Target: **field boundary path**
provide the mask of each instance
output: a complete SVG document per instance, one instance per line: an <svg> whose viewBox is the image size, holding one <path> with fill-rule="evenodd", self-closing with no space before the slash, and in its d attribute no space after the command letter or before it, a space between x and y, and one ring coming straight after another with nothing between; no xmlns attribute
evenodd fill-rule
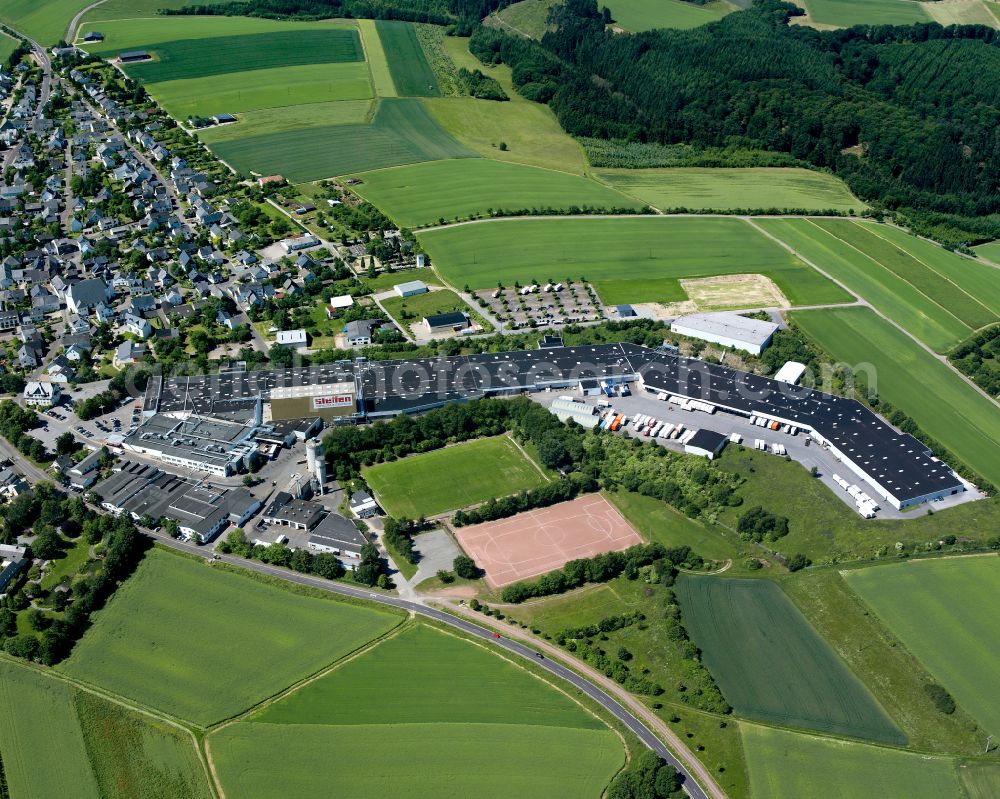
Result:
<svg viewBox="0 0 1000 799"><path fill-rule="evenodd" d="M685 790L694 799L727 799L725 792L715 782L708 771L697 762L671 730L644 707L635 707L633 698L623 697L633 709L628 709L594 680L589 679L555 660L540 657L537 649L508 637L495 638L495 633L479 624L444 610L382 592L335 582L231 555L218 553L214 556L220 561L252 571L332 593L394 607L441 622L509 653L534 663L550 675L570 684L584 693L624 725L648 747L685 776ZM205 550L200 546L176 540L164 534L139 528L143 534L170 548L205 558ZM612 683L607 686L610 690L622 690ZM643 716L644 721L637 717L636 712ZM670 741L670 747L663 741Z"/></svg>
<svg viewBox="0 0 1000 799"><path fill-rule="evenodd" d="M96 0L96 1L77 12L68 25L66 33L65 40L68 44L72 45L76 37L75 34L83 16L98 6L102 5L107 0Z"/></svg>

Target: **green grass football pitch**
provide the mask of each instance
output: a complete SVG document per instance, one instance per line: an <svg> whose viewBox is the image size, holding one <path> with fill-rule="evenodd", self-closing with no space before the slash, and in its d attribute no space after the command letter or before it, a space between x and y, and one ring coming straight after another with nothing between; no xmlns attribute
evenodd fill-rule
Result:
<svg viewBox="0 0 1000 799"><path fill-rule="evenodd" d="M847 582L906 645L928 670L989 733L1000 734L1000 709L996 702L996 667L1000 659L1000 622L995 611L995 599L1000 593L1000 559L993 556L935 559L845 572Z"/></svg>
<svg viewBox="0 0 1000 799"><path fill-rule="evenodd" d="M141 796L145 799L172 799L179 796L204 799L211 796L204 770L195 752L193 740L184 732L77 689L51 675L18 663L1 661L0 672L0 752L9 795L21 799L48 799L55 797L118 799Z"/></svg>
<svg viewBox="0 0 1000 799"><path fill-rule="evenodd" d="M154 41L140 45L138 49L148 50L155 60L126 65L125 69L134 78L145 84L196 78L212 78L222 74L315 64L327 64L364 61L359 32L349 29L325 27L305 30L284 30L213 37ZM109 54L108 48L101 48L99 54Z"/></svg>
<svg viewBox="0 0 1000 799"><path fill-rule="evenodd" d="M845 285L938 352L945 352L980 328L1000 319L1000 271L962 257L887 225L830 219L757 219L758 225L790 246L803 257Z"/></svg>
<svg viewBox="0 0 1000 799"><path fill-rule="evenodd" d="M664 168L660 169L595 169L596 177L617 189L661 210L680 208L714 210L769 209L820 211L844 211L865 209L865 204L852 195L843 181L827 173L795 168L748 168L742 169L710 168Z"/></svg>
<svg viewBox="0 0 1000 799"><path fill-rule="evenodd" d="M547 480L509 437L479 439L363 469L364 478L375 492L381 505L390 515L414 518L433 515L540 486Z"/></svg>
<svg viewBox="0 0 1000 799"><path fill-rule="evenodd" d="M398 797L477 796L499 799L508 797L599 796L625 758L619 739L604 725L556 689L479 645L417 623L248 719L209 736L208 743L227 794L262 799L268 797L336 795ZM280 770L268 766L268 752L283 751ZM371 752L392 752L372 769ZM378 702L358 700L377 695Z"/></svg>
<svg viewBox="0 0 1000 799"><path fill-rule="evenodd" d="M902 745L907 739L863 685L805 619L775 583L764 580L745 580L681 575L675 588L682 607L684 624L729 703L741 715L759 721Z"/></svg>
<svg viewBox="0 0 1000 799"><path fill-rule="evenodd" d="M241 171L281 175L293 182L301 182L406 164L439 159L476 157L474 153L461 146L431 117L417 99L382 99L370 123L327 125L287 130L216 143L211 147L219 156Z"/></svg>
<svg viewBox="0 0 1000 799"><path fill-rule="evenodd" d="M875 388L878 396L910 416L925 433L945 447L958 458L995 485L1000 485L1000 416L995 404L964 381L957 373L925 351L903 333L867 308L845 308L793 312L792 317L799 327L837 361L849 365L868 376L869 388Z"/></svg>
<svg viewBox="0 0 1000 799"><path fill-rule="evenodd" d="M417 38L413 24L408 22L377 20L375 25L384 53L388 60L389 69L397 95L401 97L434 97L441 96L441 91L421 45Z"/></svg>
<svg viewBox="0 0 1000 799"><path fill-rule="evenodd" d="M741 723L752 796L770 799L886 799L890 797L905 797L909 799L939 799L963 796L952 760L852 742L835 740Z"/></svg>
<svg viewBox="0 0 1000 799"><path fill-rule="evenodd" d="M74 678L80 679L199 725L207 725L240 712L354 650L393 627L400 619L394 614L332 600L305 596L162 550L152 550L135 573L96 616L96 622L59 669Z"/></svg>
<svg viewBox="0 0 1000 799"><path fill-rule="evenodd" d="M772 278L792 304L819 304L849 302L851 296L744 221L736 218L695 218L687 217L639 218L618 217L578 219L565 218L488 221L423 232L419 237L440 274L453 285L487 288L506 283L585 278L594 285L605 304L640 302L670 302L686 299L678 279L731 274L762 274Z"/></svg>
<svg viewBox="0 0 1000 799"><path fill-rule="evenodd" d="M610 8L616 25L633 32L639 32L661 28L691 29L718 20L736 7L724 2L709 2L703 5L699 5L681 0L610 0Z"/></svg>
<svg viewBox="0 0 1000 799"><path fill-rule="evenodd" d="M799 4L805 7L812 21L820 24L847 27L858 25L904 25L931 21L929 14L924 10L920 3L909 0L802 0Z"/></svg>
<svg viewBox="0 0 1000 799"><path fill-rule="evenodd" d="M411 227L436 223L441 218L448 220L487 213L491 210L611 208L639 208L641 203L601 184L578 175L485 159L463 159L431 162L364 173L358 176L364 182L351 188L401 225Z"/></svg>

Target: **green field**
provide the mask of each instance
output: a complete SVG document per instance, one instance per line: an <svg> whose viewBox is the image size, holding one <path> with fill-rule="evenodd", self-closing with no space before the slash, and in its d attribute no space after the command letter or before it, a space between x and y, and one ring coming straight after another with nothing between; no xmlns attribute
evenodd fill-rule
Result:
<svg viewBox="0 0 1000 799"><path fill-rule="evenodd" d="M1 32L0 33L0 63L5 63L12 53L17 48L18 44L17 40Z"/></svg>
<svg viewBox="0 0 1000 799"><path fill-rule="evenodd" d="M37 41L43 46L54 45L65 36L67 28L72 18L77 12L90 4L93 0L4 0L0 5L0 21Z"/></svg>
<svg viewBox="0 0 1000 799"><path fill-rule="evenodd" d="M155 17L159 10L175 10L191 5L198 5L197 0L105 0L85 14L77 33L84 33L93 29L101 29L96 23L109 20L130 19L140 17Z"/></svg>
<svg viewBox="0 0 1000 799"><path fill-rule="evenodd" d="M267 108L241 113L237 122L204 128L198 131L199 138L208 145L255 136L280 132L343 124L362 124L368 122L374 110L374 101L369 99L310 103L286 107Z"/></svg>
<svg viewBox="0 0 1000 799"><path fill-rule="evenodd" d="M640 203L586 178L561 172L483 159L432 162L365 173L357 176L364 182L351 188L404 227L414 227L436 223L440 217L449 220L487 213L491 210L547 209L640 207Z"/></svg>
<svg viewBox="0 0 1000 799"><path fill-rule="evenodd" d="M994 799L1000 795L1000 765L995 762L985 762L980 761L964 763L958 766L958 775L966 794L967 799Z"/></svg>
<svg viewBox="0 0 1000 799"><path fill-rule="evenodd" d="M951 253L890 226L831 219L759 219L757 224L786 243L802 256L844 284L938 352L945 352L980 328L1000 318L1000 271Z"/></svg>
<svg viewBox="0 0 1000 799"><path fill-rule="evenodd" d="M366 59L369 65L377 97L396 97L397 93L392 78L387 58L378 33L375 20L362 19L357 22L365 51Z"/></svg>
<svg viewBox="0 0 1000 799"><path fill-rule="evenodd" d="M1000 625L992 606L1000 590L1000 558L989 556L931 560L851 571L844 574L848 583L968 712L990 733L1000 733L1000 709L995 701L995 671L1000 658Z"/></svg>
<svg viewBox="0 0 1000 799"><path fill-rule="evenodd" d="M442 276L452 284L484 288L521 281L574 278L592 282L606 304L637 302L668 302L686 299L679 278L758 273L771 277L793 304L809 304L847 302L850 296L739 218L620 218L592 219L553 218L481 222L422 233L419 237Z"/></svg>
<svg viewBox="0 0 1000 799"><path fill-rule="evenodd" d="M973 250L978 257L994 264L1000 265L1000 240L993 241L974 247Z"/></svg>
<svg viewBox="0 0 1000 799"><path fill-rule="evenodd" d="M550 10L555 4L554 0L521 0L497 11L496 16L508 27L529 37L540 40L544 34L547 26L547 18Z"/></svg>
<svg viewBox="0 0 1000 799"><path fill-rule="evenodd" d="M704 661L737 713L755 720L903 745L907 740L863 684L851 672L775 584L768 581L682 575L677 580L676 591L682 607L684 623L692 640L702 651Z"/></svg>
<svg viewBox="0 0 1000 799"><path fill-rule="evenodd" d="M628 491L606 492L607 497L642 535L646 540L658 542L668 547L687 546L706 559L724 560L736 556L736 543L725 536L722 528L708 526L681 513L659 499Z"/></svg>
<svg viewBox="0 0 1000 799"><path fill-rule="evenodd" d="M994 484L1000 484L1000 416L996 404L970 386L954 371L920 348L902 333L865 307L795 312L792 316L798 325L837 361L854 365L871 364L877 377L877 394L909 415L924 432L939 442L970 467Z"/></svg>
<svg viewBox="0 0 1000 799"><path fill-rule="evenodd" d="M542 485L546 481L533 463L525 457L509 437L500 437L480 439L387 463L380 464L363 469L364 478L376 493L383 508L391 515L413 518L432 515L486 501L492 497L502 497Z"/></svg>
<svg viewBox="0 0 1000 799"><path fill-rule="evenodd" d="M952 761L946 758L926 756L857 743L834 740L742 723L743 739L750 774L751 796L772 799L885 799L892 797L911 799L956 799L962 795Z"/></svg>
<svg viewBox="0 0 1000 799"><path fill-rule="evenodd" d="M274 724L389 725L454 722L595 729L605 729L601 720L582 712L581 708L540 680L527 677L520 667L500 658L483 647L423 625L408 628L380 645L369 654L348 662L255 715L254 721ZM379 702L358 713L357 698L369 692L372 686L379 686ZM398 678L400 674L419 675L419 687Z"/></svg>
<svg viewBox="0 0 1000 799"><path fill-rule="evenodd" d="M364 60L358 31L352 29L325 27L320 29L289 30L165 41L158 39L138 46L150 52L154 60L125 66L126 71L141 83L150 84L194 78L209 78L223 74L316 64L359 62ZM120 51L115 48L95 47L95 54L112 55Z"/></svg>
<svg viewBox="0 0 1000 799"><path fill-rule="evenodd" d="M331 600L304 596L162 550L152 550L135 573L96 617L95 623L59 669L74 677L106 688L134 700L203 726L230 716L274 694L369 641L399 623L396 615ZM233 671L233 663L253 666Z"/></svg>
<svg viewBox="0 0 1000 799"><path fill-rule="evenodd" d="M308 117L310 105L371 99L372 92L367 69L363 63L340 63L288 67L227 74L208 79L197 78L159 83L148 87L150 92L172 116L181 120L193 115L208 116L223 113L239 114L243 112L289 107L290 116Z"/></svg>
<svg viewBox="0 0 1000 799"><path fill-rule="evenodd" d="M411 627L259 713L249 721L231 725L210 736L208 742L227 794L264 799L270 797L335 795L397 797L471 796L502 797L599 796L624 759L621 744L612 732L561 693L481 646L420 624ZM269 753L281 750L283 767L278 770L268 767ZM372 751L392 752L372 768Z"/></svg>
<svg viewBox="0 0 1000 799"><path fill-rule="evenodd" d="M436 123L416 99L391 99L380 101L371 124L326 125L319 127L288 130L217 143L212 148L219 156L241 171L253 171L264 174L281 174L293 183L437 159L474 157L474 153L464 148Z"/></svg>
<svg viewBox="0 0 1000 799"><path fill-rule="evenodd" d="M843 181L826 173L794 168L663 168L659 169L597 169L595 175L615 188L661 210L682 208L710 210L769 209L820 211L860 211L867 206L852 195Z"/></svg>
<svg viewBox="0 0 1000 799"><path fill-rule="evenodd" d="M931 21L931 17L925 12L921 4L912 0L796 0L797 4L806 9L812 21L819 24L846 27L857 25L903 25Z"/></svg>
<svg viewBox="0 0 1000 799"><path fill-rule="evenodd" d="M389 69L396 92L400 97L436 97L441 95L441 91L417 37L413 24L408 22L377 20L375 25L384 52L388 60Z"/></svg>
<svg viewBox="0 0 1000 799"><path fill-rule="evenodd" d="M185 732L76 689L61 680L29 667L6 660L0 662L0 751L10 796L20 799L49 799L53 797L124 799L141 796L145 799L206 799L211 796L204 769L195 752L192 738Z"/></svg>
<svg viewBox="0 0 1000 799"><path fill-rule="evenodd" d="M712 0L704 5L698 5L680 0L611 0L610 7L616 26L635 33L660 28L690 29L720 19L737 7L721 0Z"/></svg>

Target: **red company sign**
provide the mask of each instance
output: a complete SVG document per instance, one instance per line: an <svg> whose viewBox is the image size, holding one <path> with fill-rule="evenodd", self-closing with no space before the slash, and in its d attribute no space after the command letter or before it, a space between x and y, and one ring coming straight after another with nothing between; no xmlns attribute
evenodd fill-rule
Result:
<svg viewBox="0 0 1000 799"><path fill-rule="evenodd" d="M314 410L320 410L332 408L339 408L347 406L353 406L354 402L354 395L334 395L330 396L317 396L312 398L312 406Z"/></svg>

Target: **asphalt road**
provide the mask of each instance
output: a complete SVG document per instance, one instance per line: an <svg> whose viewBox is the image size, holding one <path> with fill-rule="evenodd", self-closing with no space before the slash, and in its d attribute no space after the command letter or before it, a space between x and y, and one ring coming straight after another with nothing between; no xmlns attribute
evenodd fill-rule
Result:
<svg viewBox="0 0 1000 799"><path fill-rule="evenodd" d="M229 555L217 554L220 561L325 591L391 606L434 620L491 643L500 649L530 661L560 679L580 690L620 721L646 745L685 777L684 788L693 799L708 799L705 793L685 767L645 725L607 693L572 670L550 659L541 657L537 651L523 644L505 637L496 638L492 631L466 620L418 603L388 595L329 581ZM165 534L146 533L166 546L203 557L210 557L214 554L202 547L173 539Z"/></svg>

